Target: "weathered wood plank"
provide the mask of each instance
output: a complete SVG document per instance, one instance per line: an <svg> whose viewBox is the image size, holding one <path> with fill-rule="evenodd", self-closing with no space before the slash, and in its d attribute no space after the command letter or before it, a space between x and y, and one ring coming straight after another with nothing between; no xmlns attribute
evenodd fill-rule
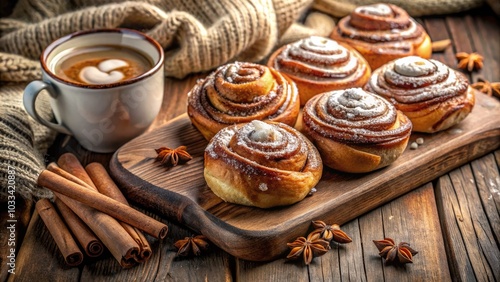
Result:
<svg viewBox="0 0 500 282"><path fill-rule="evenodd" d="M472 53L472 52L476 51L474 46L473 46L469 36L469 26L465 22L463 16L457 16L452 16L446 17L447 28L450 32L450 36L452 40L455 49L455 53L462 52ZM455 58L454 62L448 61L447 64L450 68L458 69L457 66L458 61ZM459 70L463 73L469 78L469 81L473 81L470 74L467 71Z"/></svg>
<svg viewBox="0 0 500 282"><path fill-rule="evenodd" d="M347 244L338 244L334 242L331 243L331 249L328 253L321 257L317 258L319 263L316 265L312 265L309 267L310 281L367 281L366 273L364 269L363 250L361 237L362 237L359 225L358 219L355 219L343 225L340 228L349 235L353 241ZM327 222L326 223L332 224L336 222Z"/></svg>
<svg viewBox="0 0 500 282"><path fill-rule="evenodd" d="M315 257L309 266L305 266L302 260L293 261L282 258L267 263L246 261L237 259L236 281L339 281L343 280L362 281L366 281L363 259L361 237L358 220L353 220L340 227L353 239L353 243L347 244L339 244L332 242L330 251L326 254L320 257ZM333 222L325 222L328 224L333 224ZM308 232L313 230L311 227ZM302 235L307 237L307 234Z"/></svg>
<svg viewBox="0 0 500 282"><path fill-rule="evenodd" d="M448 281L451 279L448 269L443 241L442 237L434 194L433 185L429 183L416 190L383 206L382 211L384 236L394 239L395 243L406 242L413 248L419 252L414 258L413 263L401 267L389 266L384 264L384 276L386 281L400 281L411 280L416 277L422 281ZM373 244L366 249L377 251Z"/></svg>
<svg viewBox="0 0 500 282"><path fill-rule="evenodd" d="M498 269L500 255L497 243L496 243L481 203L475 183L474 176L469 165L465 165L460 168L453 171L439 179L436 191L442 226L446 244L446 250L452 274L459 281L494 281L500 273ZM496 266L491 266L492 262Z"/></svg>
<svg viewBox="0 0 500 282"><path fill-rule="evenodd" d="M500 281L500 189L500 175L498 165L495 161L493 154L489 154L471 163L472 170L478 193L472 197L468 195L468 200L473 200L482 204L481 209L482 213L475 213L476 217L473 221L479 234L478 237L480 246L485 259L485 264L489 266L496 281Z"/></svg>
<svg viewBox="0 0 500 282"><path fill-rule="evenodd" d="M478 47L478 50L485 58L483 71L479 72L477 77L482 77L491 81L500 81L500 27L500 18L494 15L490 9L488 12L481 13L465 19L471 22L472 29L471 36L475 46Z"/></svg>
<svg viewBox="0 0 500 282"><path fill-rule="evenodd" d="M359 221L355 219L346 224L342 225L342 230L348 234L352 238L353 242L346 244L334 244L334 248L338 253L340 265L341 279L343 281L367 281L367 275L370 275L364 271L363 245L362 236L370 236L370 234L365 234L360 232Z"/></svg>
<svg viewBox="0 0 500 282"><path fill-rule="evenodd" d="M173 246L175 242L185 237L198 235L175 223L168 223L170 235L156 251L160 257L154 266L158 267L154 281L197 281L201 282L208 281L231 281L232 277L232 269L234 269L234 258L210 242L209 249L205 251L198 257L180 257L176 256L177 249Z"/></svg>
<svg viewBox="0 0 500 282"><path fill-rule="evenodd" d="M431 38L432 41L437 41L441 40L448 39L452 40L451 36L448 30L447 24L444 18L431 17L427 17L424 21L424 27ZM455 66L456 64L455 52L456 48L452 42L452 45L442 52L435 52L432 54L432 58L437 60L449 66Z"/></svg>
<svg viewBox="0 0 500 282"><path fill-rule="evenodd" d="M495 161L495 157L492 153L482 158L471 163L472 169L483 208L493 231L497 245L500 241L500 182L499 163ZM498 150L494 153L500 156L500 150Z"/></svg>
<svg viewBox="0 0 500 282"><path fill-rule="evenodd" d="M384 281L384 272L383 261L378 254L378 251L374 245L373 240L384 239L384 227L382 212L382 206L364 215L359 218L360 231L362 235L361 238L361 242L363 246L363 257L367 279L367 281ZM401 198L399 198L394 201L397 201ZM413 191L408 194L414 193Z"/></svg>
<svg viewBox="0 0 500 282"><path fill-rule="evenodd" d="M341 226L344 231L353 239L353 243L341 245L332 242L332 249L325 255L315 258L308 268L300 262L288 262L282 259L267 263L248 262L239 260L238 264L237 281L261 281L270 277L280 281L408 281L415 280L438 281L447 281L451 279L446 257L435 199L433 186L429 183L391 202ZM397 241L407 241L419 251L412 264L401 267L390 265L385 265L372 241L385 238L390 236Z"/></svg>
<svg viewBox="0 0 500 282"><path fill-rule="evenodd" d="M271 262L264 263L262 262L253 262L237 259L236 261L235 281L245 282L262 281L309 281L308 269L303 264L300 260L296 261L288 261L285 259L278 259ZM320 263L320 260L314 259L312 263L315 265ZM321 279L316 281L322 281Z"/></svg>

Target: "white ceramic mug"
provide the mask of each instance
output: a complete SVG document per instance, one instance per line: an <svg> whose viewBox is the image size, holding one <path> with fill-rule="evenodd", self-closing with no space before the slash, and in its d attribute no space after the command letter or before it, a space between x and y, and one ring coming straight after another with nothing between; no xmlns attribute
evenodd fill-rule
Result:
<svg viewBox="0 0 500 282"><path fill-rule="evenodd" d="M27 112L36 120L42 124L64 134L72 135L84 148L96 152L105 153L112 152L128 141L144 132L151 124L159 112L163 100L164 82L164 72L163 68L164 56L163 49L155 40L140 32L133 30L121 29L101 29L77 32L59 39L50 44L41 54L40 61L42 68L42 80L33 81L25 88L23 100ZM55 67L60 59L76 48L92 47L102 45L111 45L122 46L139 52L151 61L152 67L142 74L132 78L112 83L91 85L78 83L61 77L55 74ZM47 90L50 96L50 102L57 124L44 119L36 112L35 104L37 97L42 90Z"/></svg>

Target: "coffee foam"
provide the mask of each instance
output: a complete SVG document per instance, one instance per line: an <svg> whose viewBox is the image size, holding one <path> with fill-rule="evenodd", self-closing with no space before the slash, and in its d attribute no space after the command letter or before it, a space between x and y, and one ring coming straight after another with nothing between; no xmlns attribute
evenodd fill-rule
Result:
<svg viewBox="0 0 500 282"><path fill-rule="evenodd" d="M141 75L151 68L153 64L149 57L141 52L131 48L121 46L109 45L103 45L101 46L91 46L71 49L64 53L57 61L54 66L54 73L63 79L72 82L81 83L89 85L111 84L127 80Z"/></svg>
<svg viewBox="0 0 500 282"><path fill-rule="evenodd" d="M85 67L81 70L79 74L79 78L84 82L90 84L108 84L118 82L122 80L126 76L120 71L114 69L116 69L128 66L129 64L125 61L117 59L108 59L110 60L105 60L99 63L97 67L93 66L89 66Z"/></svg>

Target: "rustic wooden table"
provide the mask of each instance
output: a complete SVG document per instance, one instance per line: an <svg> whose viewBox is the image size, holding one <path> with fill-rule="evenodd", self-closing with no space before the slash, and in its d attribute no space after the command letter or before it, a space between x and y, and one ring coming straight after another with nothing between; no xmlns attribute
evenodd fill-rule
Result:
<svg viewBox="0 0 500 282"><path fill-rule="evenodd" d="M345 245L336 245L325 255L314 259L311 265L305 266L299 262L288 261L284 258L269 262L249 262L234 257L213 245L199 257L179 258L172 243L194 233L172 220L164 218L138 207L142 211L166 223L170 229L167 239L159 241L148 236L154 253L148 262L129 269L122 269L110 254L96 260L86 260L83 266L72 268L66 268L54 242L37 213L32 202L17 200L16 211L18 223L16 232L17 246L16 267L14 276L7 273L7 258L9 251L7 231L0 233L0 281L128 281L132 280L149 281L322 281L352 280L357 281L500 281L500 134L496 150L457 168L418 188L343 225L342 229L353 238L353 242ZM451 66L456 66L455 53L460 51L469 52L476 51L484 56L484 68L480 71L468 74L470 81L475 82L481 77L491 81L500 81L500 19L486 8L465 13L440 17L427 17L418 19L425 27L433 40L451 39L454 44L443 53L435 53L433 57ZM204 75L199 75L180 80L167 79L165 86L165 100L151 130L185 112L186 94L196 80ZM407 241L420 252L414 257L414 263L402 267L386 266L378 255L378 251L371 240L391 237L398 241ZM95 161L108 165L111 154L95 154L82 149L74 140L60 135L46 158L54 161L62 152L71 152L77 155L83 164ZM7 226L7 209L1 209L0 214L1 227Z"/></svg>

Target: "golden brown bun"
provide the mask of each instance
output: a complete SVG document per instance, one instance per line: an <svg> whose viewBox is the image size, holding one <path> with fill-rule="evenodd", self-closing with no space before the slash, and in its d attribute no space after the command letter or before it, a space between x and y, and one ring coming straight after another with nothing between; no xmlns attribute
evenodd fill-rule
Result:
<svg viewBox="0 0 500 282"><path fill-rule="evenodd" d="M295 83L275 70L263 65L243 62L236 62L221 66L204 79L199 81L188 94L188 102L187 113L193 124L207 140L211 139L215 134L223 128L234 124L245 123L255 120L269 120L283 123L293 126L296 122L300 107L298 93Z"/></svg>
<svg viewBox="0 0 500 282"><path fill-rule="evenodd" d="M369 172L390 165L404 152L410 136L412 126L409 119L386 100L381 97L358 88L327 92L312 98L305 106L303 110L303 129L306 135L311 139L318 149L322 157L324 164L334 169L347 172L358 173Z"/></svg>
<svg viewBox="0 0 500 282"><path fill-rule="evenodd" d="M336 27L331 34L331 38L340 42L344 42L355 48L360 53L365 57L373 71L384 64L398 58L414 55L426 58L430 58L432 54L432 46L430 38L422 26L409 16L406 11L399 7L391 4L372 4L374 5L359 6L348 16L341 19Z"/></svg>
<svg viewBox="0 0 500 282"><path fill-rule="evenodd" d="M214 193L225 201L237 204L266 208L293 204L303 199L320 180L323 166L319 153L309 140L295 129L282 123L255 121L249 123L237 125L224 128L211 140L205 151L204 177L208 185Z"/></svg>
<svg viewBox="0 0 500 282"><path fill-rule="evenodd" d="M296 83L299 93L301 105L304 105L309 99L318 94L329 91L357 87L362 87L368 80L371 74L371 70L367 62L359 53L349 46L341 44L333 40L324 37L312 36L284 46L275 51L270 57L267 64L270 67L274 68L290 78Z"/></svg>
<svg viewBox="0 0 500 282"><path fill-rule="evenodd" d="M431 133L444 130L460 122L471 112L475 102L474 90L470 87L467 78L462 74L435 60L428 60L412 56L390 62L375 71L364 89L386 98L411 119L413 126L413 131Z"/></svg>

